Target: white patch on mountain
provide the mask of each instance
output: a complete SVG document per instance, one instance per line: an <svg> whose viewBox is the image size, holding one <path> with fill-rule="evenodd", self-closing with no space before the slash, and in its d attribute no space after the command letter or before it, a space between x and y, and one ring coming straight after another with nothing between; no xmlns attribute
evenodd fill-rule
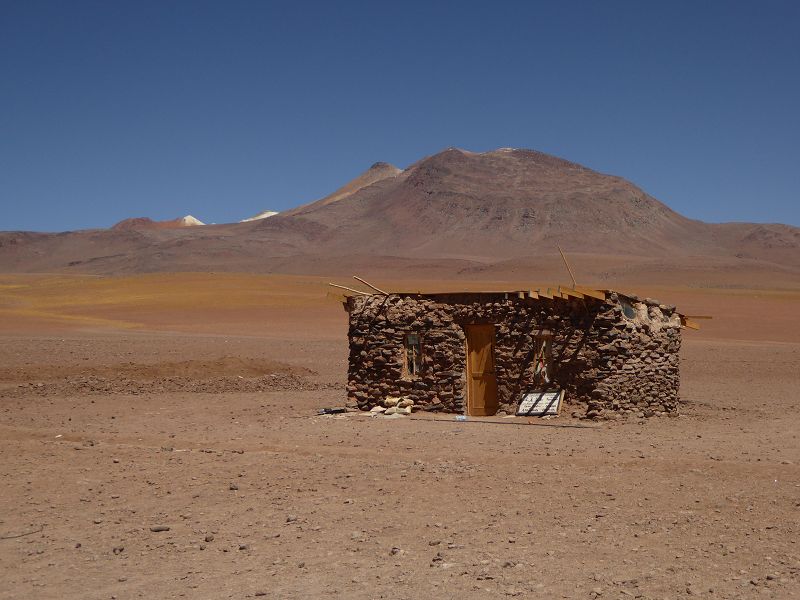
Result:
<svg viewBox="0 0 800 600"><path fill-rule="evenodd" d="M191 215L187 215L179 219L181 226L201 226L206 224Z"/></svg>
<svg viewBox="0 0 800 600"><path fill-rule="evenodd" d="M251 217L243 219L239 222L246 222L259 220L271 217L275 215L280 214L276 211L265 210Z"/></svg>

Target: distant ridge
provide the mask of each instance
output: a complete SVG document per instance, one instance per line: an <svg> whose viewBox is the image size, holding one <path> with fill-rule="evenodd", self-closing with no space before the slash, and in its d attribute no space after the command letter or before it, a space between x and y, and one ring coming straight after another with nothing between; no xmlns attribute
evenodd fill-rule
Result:
<svg viewBox="0 0 800 600"><path fill-rule="evenodd" d="M111 229L118 230L145 229L170 229L188 227L202 226L206 224L190 215L171 220L161 221L156 221L146 217L129 218L115 224Z"/></svg>
<svg viewBox="0 0 800 600"><path fill-rule="evenodd" d="M451 147L402 169L380 162L328 196L288 211L240 223L200 226L190 217L163 222L130 218L109 229L50 234L15 232L0 234L0 272L63 271L107 274L158 271L234 271L310 273L345 272L357 266L360 272L424 272L438 278L440 273L489 276L502 270L530 275L531 265L550 264L542 258L555 254L556 243L569 252L591 257L598 278L651 264L661 270L685 268L694 273L713 271L717 280L744 267L774 274L770 280L800 274L800 229L788 225L741 223L711 224L685 218L622 177L603 174L576 163L533 150L505 148L479 153Z"/></svg>

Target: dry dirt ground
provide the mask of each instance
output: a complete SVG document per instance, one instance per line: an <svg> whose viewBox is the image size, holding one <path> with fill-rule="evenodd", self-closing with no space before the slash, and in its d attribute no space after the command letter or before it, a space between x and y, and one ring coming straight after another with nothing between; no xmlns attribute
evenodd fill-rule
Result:
<svg viewBox="0 0 800 600"><path fill-rule="evenodd" d="M645 288L690 313L715 315L702 331L685 333L682 358L684 414L677 418L595 423L568 418L457 422L450 416L390 420L359 415L317 416L317 408L343 405L346 362L346 315L338 304L325 300L325 280L311 278L202 275L160 275L118 279L12 276L0 280L0 598L454 598L800 598L800 331L798 290Z"/></svg>

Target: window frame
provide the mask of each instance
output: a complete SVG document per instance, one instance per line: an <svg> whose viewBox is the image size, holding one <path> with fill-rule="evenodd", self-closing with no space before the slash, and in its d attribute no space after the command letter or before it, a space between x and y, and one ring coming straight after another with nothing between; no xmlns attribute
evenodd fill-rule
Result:
<svg viewBox="0 0 800 600"><path fill-rule="evenodd" d="M421 375L423 364L423 341L421 333L411 332L403 334L403 377L407 379L418 379ZM412 337L416 338L416 344L409 343Z"/></svg>
<svg viewBox="0 0 800 600"><path fill-rule="evenodd" d="M625 299L620 299L620 305L622 312L624 318L628 320L635 320L637 315L637 311L636 307L633 302L631 302Z"/></svg>

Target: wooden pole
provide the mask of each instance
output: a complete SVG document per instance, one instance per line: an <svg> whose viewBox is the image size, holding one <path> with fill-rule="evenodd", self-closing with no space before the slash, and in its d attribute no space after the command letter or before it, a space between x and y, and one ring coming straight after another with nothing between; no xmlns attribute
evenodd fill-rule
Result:
<svg viewBox="0 0 800 600"><path fill-rule="evenodd" d="M569 264L566 257L561 248L557 244L557 247L561 255L567 269L571 278L573 285L574 290L577 286L576 280Z"/></svg>
<svg viewBox="0 0 800 600"><path fill-rule="evenodd" d="M378 288L361 278L354 275L353 278L362 283L381 294L385 295L389 295L390 294Z"/></svg>
<svg viewBox="0 0 800 600"><path fill-rule="evenodd" d="M332 283L330 283L327 285L334 287L342 289L362 295L370 295L372 294L358 290L343 286Z"/></svg>

